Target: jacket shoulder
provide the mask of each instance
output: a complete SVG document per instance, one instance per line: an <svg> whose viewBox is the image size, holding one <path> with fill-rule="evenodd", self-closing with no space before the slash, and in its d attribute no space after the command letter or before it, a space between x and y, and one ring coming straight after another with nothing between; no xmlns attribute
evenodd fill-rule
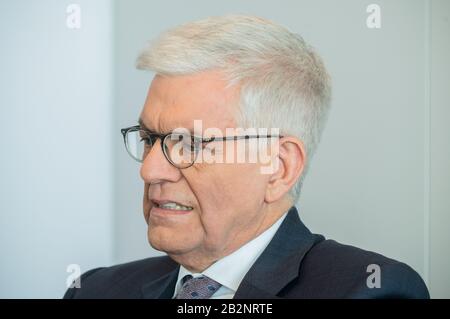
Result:
<svg viewBox="0 0 450 319"><path fill-rule="evenodd" d="M176 269L179 265L167 256L159 256L108 267L95 268L84 273L80 278L80 288L69 288L64 295L63 299L91 299L114 298L141 298L141 288L144 283L152 281Z"/></svg>
<svg viewBox="0 0 450 319"><path fill-rule="evenodd" d="M386 257L377 253L361 249L353 246L341 244L333 240L324 240L315 245L305 256L301 263L299 270L299 276L296 283L292 287L291 295L296 293L298 297L321 298L429 298L429 294L426 286L419 274L409 266L401 262Z"/></svg>

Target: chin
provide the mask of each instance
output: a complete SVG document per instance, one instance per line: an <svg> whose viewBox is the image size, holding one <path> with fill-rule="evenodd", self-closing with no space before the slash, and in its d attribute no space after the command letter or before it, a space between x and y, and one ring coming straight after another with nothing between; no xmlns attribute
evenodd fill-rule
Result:
<svg viewBox="0 0 450 319"><path fill-rule="evenodd" d="M159 226L155 227L148 227L148 241L151 247L159 251L165 252L168 254L182 254L193 250L196 245L187 238L181 237L179 231L176 235L172 230L163 229Z"/></svg>

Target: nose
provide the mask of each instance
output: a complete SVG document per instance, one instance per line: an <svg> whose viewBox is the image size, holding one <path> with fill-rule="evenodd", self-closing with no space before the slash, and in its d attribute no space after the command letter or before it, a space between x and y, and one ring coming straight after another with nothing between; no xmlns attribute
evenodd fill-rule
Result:
<svg viewBox="0 0 450 319"><path fill-rule="evenodd" d="M152 147L149 152L144 159L141 166L140 170L140 174L145 183L152 184L161 183L165 181L176 182L180 179L182 175L179 169L173 166L166 158L162 150L161 145L161 141L159 138L156 143Z"/></svg>

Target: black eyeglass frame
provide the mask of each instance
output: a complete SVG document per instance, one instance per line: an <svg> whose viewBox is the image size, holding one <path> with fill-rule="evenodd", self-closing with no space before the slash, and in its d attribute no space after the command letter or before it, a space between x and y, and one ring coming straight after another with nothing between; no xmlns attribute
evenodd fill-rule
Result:
<svg viewBox="0 0 450 319"><path fill-rule="evenodd" d="M183 134L171 132L162 134L163 133L157 133L144 129L139 125L129 127L120 129L123 136L125 147L128 153L132 158L141 163L145 160L141 160L132 155L129 150L126 137L129 132L139 131L143 131L150 137L155 137L160 139L161 149L167 161L175 167L181 169L185 169L191 167L195 163L198 153L199 149L198 147L193 162L188 166L184 167L180 167L170 159L164 147L165 143L165 139L174 134L181 135ZM256 138L283 138L283 135L246 135L234 136L214 137L204 138L189 134L184 134L189 136L194 139L195 146L196 145L213 142L214 141L221 141L238 140Z"/></svg>

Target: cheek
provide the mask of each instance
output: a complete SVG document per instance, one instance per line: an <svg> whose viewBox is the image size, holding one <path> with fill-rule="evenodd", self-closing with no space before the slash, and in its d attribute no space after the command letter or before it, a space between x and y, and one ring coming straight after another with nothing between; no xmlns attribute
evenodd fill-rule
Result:
<svg viewBox="0 0 450 319"><path fill-rule="evenodd" d="M247 207L248 204L252 205L252 203L259 202L263 196L263 193L267 179L266 177L260 174L257 165L249 164L224 164L223 170L219 167L211 179L210 185L212 185L214 189L212 190L210 195L214 198L216 203L229 206L230 205L243 207Z"/></svg>
<svg viewBox="0 0 450 319"><path fill-rule="evenodd" d="M218 235L226 232L253 217L253 213L259 212L259 208L264 198L264 184L266 179L256 173L256 165L246 164L217 164L214 166L202 167L203 170L198 169L198 173L191 185L201 208L201 219L205 228L209 233Z"/></svg>
<svg viewBox="0 0 450 319"><path fill-rule="evenodd" d="M214 167L210 163L197 167L195 177L191 178L191 187L201 208L201 216L202 220L217 219L229 208L235 196L235 183L227 178L229 174L228 169L225 165L221 165L215 164ZM220 167L224 167L221 170Z"/></svg>

